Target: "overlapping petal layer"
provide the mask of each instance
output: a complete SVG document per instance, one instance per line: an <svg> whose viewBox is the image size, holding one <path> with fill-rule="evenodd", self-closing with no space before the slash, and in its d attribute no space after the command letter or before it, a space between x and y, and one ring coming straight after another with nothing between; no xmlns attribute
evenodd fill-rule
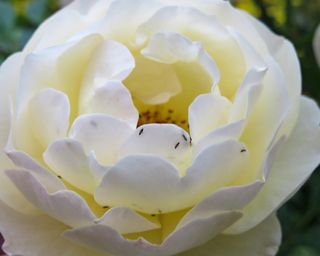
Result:
<svg viewBox="0 0 320 256"><path fill-rule="evenodd" d="M0 68L0 145L3 150L0 154L1 183L0 196L0 229L7 241L4 247L9 254L40 255L162 255L233 255L240 252L244 255L275 255L280 241L280 229L273 213L307 178L320 161L319 127L320 111L314 102L301 96L301 76L297 56L291 43L269 31L266 27L247 14L232 7L229 2L220 0L137 0L104 0L94 1L76 0L43 23L22 52L12 56ZM32 227L34 235L32 240L26 234Z"/></svg>

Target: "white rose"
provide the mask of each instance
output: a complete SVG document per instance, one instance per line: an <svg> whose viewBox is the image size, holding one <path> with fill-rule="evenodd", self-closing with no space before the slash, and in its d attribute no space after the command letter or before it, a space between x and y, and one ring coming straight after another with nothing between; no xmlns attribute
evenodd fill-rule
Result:
<svg viewBox="0 0 320 256"><path fill-rule="evenodd" d="M246 13L232 7L226 0L102 0L96 1L78 0L55 14L40 26L23 51L12 56L0 67L0 141L5 153L1 153L0 227L5 239L4 250L10 255L40 256L75 255L195 255L275 255L280 242L281 231L274 213L302 184L317 166L320 160L320 112L318 106L311 100L301 96L301 77L298 59L291 43L269 31L264 25Z"/></svg>

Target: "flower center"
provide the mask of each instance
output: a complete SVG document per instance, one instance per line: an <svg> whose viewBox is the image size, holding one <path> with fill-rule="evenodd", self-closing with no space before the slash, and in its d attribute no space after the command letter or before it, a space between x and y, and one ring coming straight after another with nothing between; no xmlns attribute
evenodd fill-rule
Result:
<svg viewBox="0 0 320 256"><path fill-rule="evenodd" d="M198 95L210 92L212 85L212 79L201 65L196 62L184 62L180 61L173 64L166 64L151 60L139 54L135 55L136 67L124 83L130 91L135 105L139 112L139 126L148 123L170 123L175 124L187 130L188 130L188 109L190 105Z"/></svg>
<svg viewBox="0 0 320 256"><path fill-rule="evenodd" d="M138 126L149 123L170 123L179 125L180 127L187 128L188 126L188 121L182 117L176 114L174 110L169 108L164 104L162 105L150 106L148 110L139 114L139 121Z"/></svg>

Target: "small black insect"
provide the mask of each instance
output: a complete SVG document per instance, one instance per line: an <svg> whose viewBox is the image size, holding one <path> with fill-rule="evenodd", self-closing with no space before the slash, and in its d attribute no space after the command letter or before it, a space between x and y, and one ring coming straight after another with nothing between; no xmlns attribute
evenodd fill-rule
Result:
<svg viewBox="0 0 320 256"><path fill-rule="evenodd" d="M182 136L185 141L188 142L188 141L187 137L183 134Z"/></svg>

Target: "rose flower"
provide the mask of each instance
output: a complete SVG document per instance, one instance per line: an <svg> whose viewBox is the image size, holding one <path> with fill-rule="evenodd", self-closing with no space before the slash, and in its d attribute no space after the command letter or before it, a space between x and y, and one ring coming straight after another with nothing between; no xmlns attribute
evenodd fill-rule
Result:
<svg viewBox="0 0 320 256"><path fill-rule="evenodd" d="M55 14L42 24L22 51L9 57L0 68L0 141L1 145L0 230L5 239L4 250L8 255L41 256L79 256L122 255L126 256L211 255L227 256L236 255L254 256L275 255L281 240L281 230L274 212L295 193L320 162L320 111L315 102L301 95L301 75L296 52L288 40L274 34L256 19L221 0L76 0Z"/></svg>

